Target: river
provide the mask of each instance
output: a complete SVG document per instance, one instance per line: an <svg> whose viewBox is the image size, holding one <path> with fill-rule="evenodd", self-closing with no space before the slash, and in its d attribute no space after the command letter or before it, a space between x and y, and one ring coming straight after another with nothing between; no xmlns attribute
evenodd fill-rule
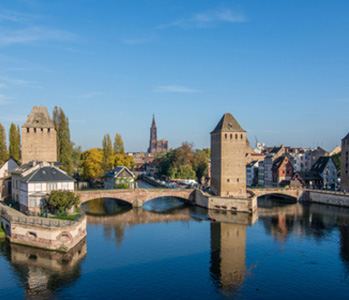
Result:
<svg viewBox="0 0 349 300"><path fill-rule="evenodd" d="M221 213L189 206L174 198L159 198L146 203L142 209L133 209L124 203L109 199L93 200L82 207L88 212L87 239L70 253L64 255L32 248L0 242L0 299L196 299L302 299L306 298L329 299L346 299L349 293L349 210L333 206L286 203L278 199L263 199L259 201L258 215L252 217L246 214Z"/></svg>

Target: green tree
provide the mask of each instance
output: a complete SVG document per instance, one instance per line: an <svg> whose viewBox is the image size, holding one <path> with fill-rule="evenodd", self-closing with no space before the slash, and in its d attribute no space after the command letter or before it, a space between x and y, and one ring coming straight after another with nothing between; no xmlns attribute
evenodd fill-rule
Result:
<svg viewBox="0 0 349 300"><path fill-rule="evenodd" d="M117 132L114 139L114 154L121 153L119 154L124 154L124 145L121 135L120 136Z"/></svg>
<svg viewBox="0 0 349 300"><path fill-rule="evenodd" d="M342 176L341 175L341 152L338 153L331 156L336 166L338 174L338 177Z"/></svg>
<svg viewBox="0 0 349 300"><path fill-rule="evenodd" d="M0 165L2 165L8 158L8 153L6 141L6 133L4 128L2 124L0 122Z"/></svg>
<svg viewBox="0 0 349 300"><path fill-rule="evenodd" d="M19 126L16 127L15 124L12 123L10 127L9 134L9 156L13 158L18 164L20 164L21 156L21 148L20 137Z"/></svg>
<svg viewBox="0 0 349 300"><path fill-rule="evenodd" d="M193 161L192 165L197 177L199 183L200 182L201 182L202 177L208 175L208 166L209 160L207 152L206 152L204 148L203 150L196 150L193 157Z"/></svg>
<svg viewBox="0 0 349 300"><path fill-rule="evenodd" d="M86 180L95 179L103 176L103 171L102 167L103 159L103 154L102 150L97 148L93 148L82 153L81 158L82 156L82 178Z"/></svg>
<svg viewBox="0 0 349 300"><path fill-rule="evenodd" d="M82 153L81 146L74 146L73 149L72 158L73 168L73 172L76 174L81 174L82 170L82 167L81 162L82 164L81 157Z"/></svg>
<svg viewBox="0 0 349 300"><path fill-rule="evenodd" d="M175 176L177 177L175 178L186 179L195 179L196 175L194 170L193 170L191 165L181 165L183 166L179 166L179 168L178 168Z"/></svg>
<svg viewBox="0 0 349 300"><path fill-rule="evenodd" d="M70 191L52 191L48 197L46 199L46 203L60 216L64 216L67 214L67 210L71 209L74 205L75 207L80 203L79 196Z"/></svg>
<svg viewBox="0 0 349 300"><path fill-rule="evenodd" d="M63 109L56 106L53 112L53 120L54 124L57 134L57 154L58 160L62 165L62 169L66 171L69 175L73 175L74 170L73 157L73 144L70 138L69 119L65 115Z"/></svg>
<svg viewBox="0 0 349 300"><path fill-rule="evenodd" d="M102 168L104 172L108 172L111 168L113 164L113 148L110 136L109 134L105 134L102 142L103 160Z"/></svg>

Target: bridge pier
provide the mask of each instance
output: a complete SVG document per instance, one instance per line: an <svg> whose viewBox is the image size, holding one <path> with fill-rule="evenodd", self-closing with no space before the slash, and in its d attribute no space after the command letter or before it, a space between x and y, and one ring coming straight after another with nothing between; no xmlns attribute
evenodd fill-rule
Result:
<svg viewBox="0 0 349 300"><path fill-rule="evenodd" d="M143 202L139 199L138 198L134 200L132 206L135 208L141 208L143 206Z"/></svg>

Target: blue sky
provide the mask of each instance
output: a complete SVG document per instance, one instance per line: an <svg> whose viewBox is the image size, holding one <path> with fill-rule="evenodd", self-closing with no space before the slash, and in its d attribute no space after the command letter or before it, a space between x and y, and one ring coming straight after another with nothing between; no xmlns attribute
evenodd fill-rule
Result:
<svg viewBox="0 0 349 300"><path fill-rule="evenodd" d="M246 131L253 146L256 138L267 145L320 146L331 151L349 131L349 0L337 0L273 0L216 1L198 0L59 0L1 0L0 5L0 121L8 131L11 121L22 126L33 105L46 105L51 113L55 105L62 107L70 120L72 140L84 149L100 147L104 133L110 133L113 137L117 131L122 135L127 151L146 151L148 144L152 114L155 112L159 138L168 139L170 147L177 147L184 141L191 141L199 148L209 146L209 133L225 112L231 112Z"/></svg>

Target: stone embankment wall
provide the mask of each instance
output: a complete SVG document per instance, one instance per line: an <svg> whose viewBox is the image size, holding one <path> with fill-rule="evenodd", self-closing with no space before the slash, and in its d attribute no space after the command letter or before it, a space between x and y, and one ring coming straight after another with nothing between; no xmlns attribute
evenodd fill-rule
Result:
<svg viewBox="0 0 349 300"><path fill-rule="evenodd" d="M258 197L254 196L250 198L228 197L221 197L215 196L205 193L200 190L195 190L195 204L204 208L220 210L240 212L251 213L255 212L257 209L257 198Z"/></svg>
<svg viewBox="0 0 349 300"><path fill-rule="evenodd" d="M33 217L29 217L13 209L2 204L0 204L0 219L6 235L6 238L12 243L35 247L45 249L66 252L73 248L82 240L86 237L86 217L83 211L80 209L81 217L75 221L71 221Z"/></svg>
<svg viewBox="0 0 349 300"><path fill-rule="evenodd" d="M304 195L302 199L304 201L318 203L330 205L333 205L345 207L349 207L349 193L331 191L327 191L305 190Z"/></svg>

